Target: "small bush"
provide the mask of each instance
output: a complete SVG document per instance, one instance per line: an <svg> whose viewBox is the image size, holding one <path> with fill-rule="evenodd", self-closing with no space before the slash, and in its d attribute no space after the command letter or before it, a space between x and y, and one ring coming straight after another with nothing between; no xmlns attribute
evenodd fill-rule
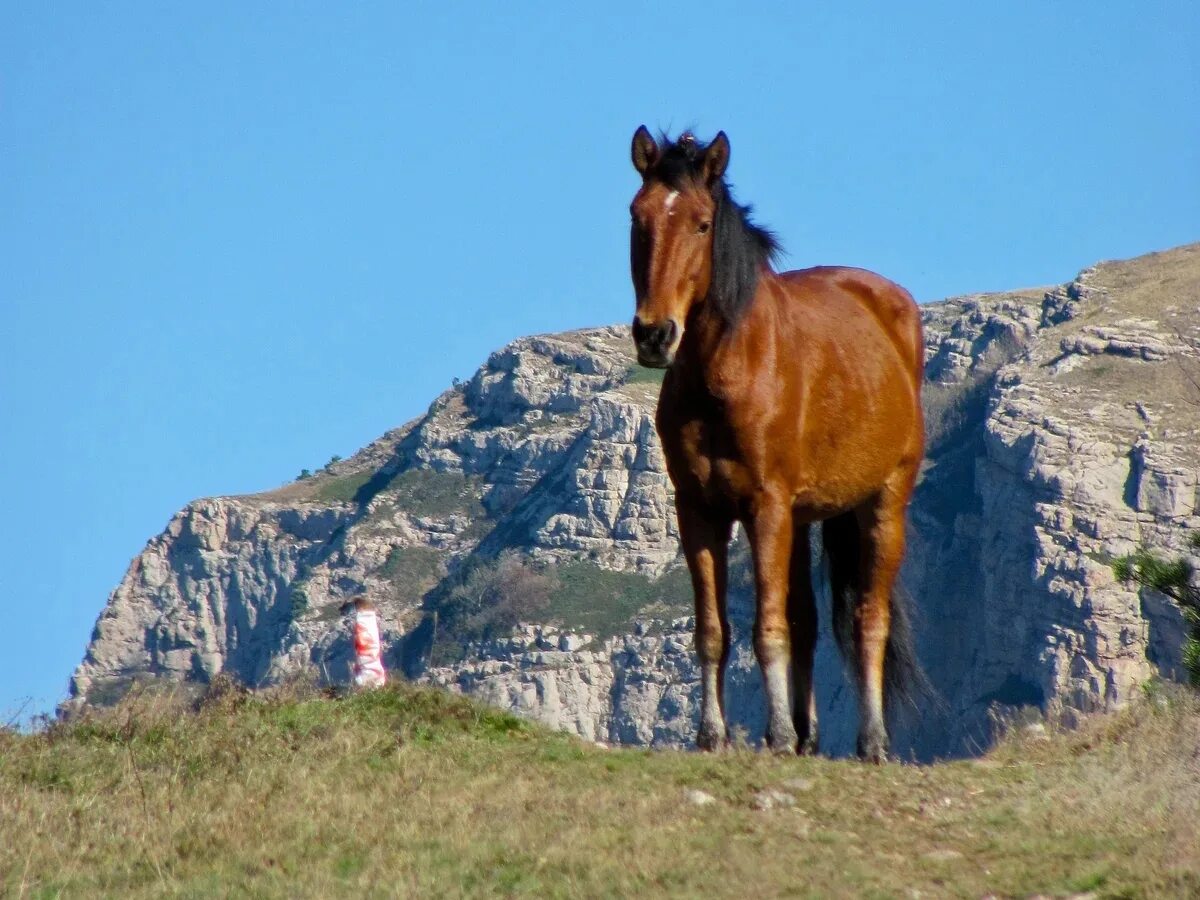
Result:
<svg viewBox="0 0 1200 900"><path fill-rule="evenodd" d="M250 698L252 693L234 674L223 671L214 676L194 704L195 711L207 710L228 714L238 711Z"/></svg>
<svg viewBox="0 0 1200 900"><path fill-rule="evenodd" d="M549 608L551 595L557 583L552 572L539 570L514 552L506 552L493 561L480 562L465 572L447 592L438 607L442 636L453 646L440 648L449 653L470 642L491 639L508 633L519 622L540 620Z"/></svg>
<svg viewBox="0 0 1200 900"><path fill-rule="evenodd" d="M302 583L298 584L294 583L291 589L291 612L293 620L300 617L309 609L310 602L305 587Z"/></svg>
<svg viewBox="0 0 1200 900"><path fill-rule="evenodd" d="M1179 604L1190 630L1182 648L1182 662L1189 681L1195 687L1200 688L1200 589L1194 581L1194 569L1190 561L1182 556L1171 559L1164 559L1148 548L1142 548L1111 563L1114 576L1120 581L1137 584L1168 596ZM1200 531L1188 535L1188 546L1200 550Z"/></svg>

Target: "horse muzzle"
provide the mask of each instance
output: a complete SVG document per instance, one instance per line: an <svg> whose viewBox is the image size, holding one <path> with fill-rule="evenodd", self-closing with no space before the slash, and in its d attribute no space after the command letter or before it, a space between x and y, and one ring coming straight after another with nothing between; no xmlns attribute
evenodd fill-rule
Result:
<svg viewBox="0 0 1200 900"><path fill-rule="evenodd" d="M638 362L643 366L653 368L666 368L672 362L681 336L679 327L675 320L670 319L650 325L643 322L640 317L635 316L632 326L632 334L637 352Z"/></svg>

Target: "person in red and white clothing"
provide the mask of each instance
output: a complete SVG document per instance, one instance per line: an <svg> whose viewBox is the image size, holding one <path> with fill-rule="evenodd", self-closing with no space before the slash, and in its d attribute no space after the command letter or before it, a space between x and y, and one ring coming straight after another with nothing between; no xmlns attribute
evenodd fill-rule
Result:
<svg viewBox="0 0 1200 900"><path fill-rule="evenodd" d="M382 663L379 618L373 603L365 597L361 596L354 599L354 637L355 659L353 669L355 686L373 688L385 685L387 680L386 672Z"/></svg>

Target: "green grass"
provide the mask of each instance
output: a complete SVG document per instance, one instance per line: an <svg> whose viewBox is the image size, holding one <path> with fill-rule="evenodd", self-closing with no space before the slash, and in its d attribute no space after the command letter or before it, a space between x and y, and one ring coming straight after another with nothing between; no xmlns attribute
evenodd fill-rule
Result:
<svg viewBox="0 0 1200 900"><path fill-rule="evenodd" d="M364 895L596 897L627 896L1024 896L1096 891L1102 896L1193 896L1200 892L1200 760L1200 703L1170 690L1070 733L1039 740L1019 731L985 759L923 767L775 757L742 749L719 755L664 751L598 749L446 693L400 686L336 699L298 688L257 695L222 689L197 709L178 694L140 689L114 708L29 735L0 731L0 893L9 896L204 896L327 897ZM755 810L753 796L766 788L793 796L794 806ZM704 790L715 802L699 807L687 799L689 790Z"/></svg>
<svg viewBox="0 0 1200 900"><path fill-rule="evenodd" d="M384 578L391 586L397 598L408 603L416 603L441 580L444 574L444 553L433 548L421 546L392 548L384 564L376 574Z"/></svg>
<svg viewBox="0 0 1200 900"><path fill-rule="evenodd" d="M692 613L692 591L686 570L678 568L657 579L635 573L606 570L589 561L543 566L516 555L509 555L508 561L479 559L436 588L429 608L439 613L435 644L431 654L432 665L446 665L464 660L472 642L506 633L518 622L545 622L602 639L630 632L635 617L670 619ZM498 617L486 616L487 611L500 613Z"/></svg>
<svg viewBox="0 0 1200 900"><path fill-rule="evenodd" d="M629 367L627 371L625 382L627 384L652 384L661 385L665 377L667 369L657 369L644 367L639 365Z"/></svg>
<svg viewBox="0 0 1200 900"><path fill-rule="evenodd" d="M631 621L640 614L660 618L670 618L688 615L692 612L692 590L689 576L683 568L673 569L657 580L632 572L616 572L603 569L593 563L573 562L560 565L555 569L557 583L550 600L548 618L568 628L587 632L601 639L628 632Z"/></svg>
<svg viewBox="0 0 1200 900"><path fill-rule="evenodd" d="M372 472L360 472L341 476L330 476L318 475L313 477L313 487L309 497L313 500L323 502L350 502L354 500L359 491L372 477Z"/></svg>
<svg viewBox="0 0 1200 900"><path fill-rule="evenodd" d="M400 509L417 516L442 517L454 514L467 515L474 519L484 517L486 513L479 501L480 479L455 472L443 472L430 469L410 469L397 475L382 492Z"/></svg>

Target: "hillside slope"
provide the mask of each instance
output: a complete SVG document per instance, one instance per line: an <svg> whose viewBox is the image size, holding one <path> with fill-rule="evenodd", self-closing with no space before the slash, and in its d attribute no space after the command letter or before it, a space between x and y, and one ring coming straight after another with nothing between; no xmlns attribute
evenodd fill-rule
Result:
<svg viewBox="0 0 1200 900"><path fill-rule="evenodd" d="M1195 696L1166 690L1067 735L1035 726L1017 730L986 758L930 766L876 766L733 750L722 755L602 749L442 692L403 686L332 701L292 689L251 697L218 690L202 700L196 713L184 698L153 691L32 736L0 732L0 893L9 896L191 896L320 897L365 895L594 897L897 896L1194 896L1200 893L1200 842L1195 811L1200 805L1200 713Z"/></svg>
<svg viewBox="0 0 1200 900"><path fill-rule="evenodd" d="M347 679L350 646L337 606L366 589L382 607L391 666L601 742L678 746L691 739L698 700L698 676L691 648L687 581L679 563L671 497L652 420L658 380L634 364L625 327L524 338L492 355L472 379L441 394L425 414L312 478L260 495L199 500L182 509L134 562L106 606L72 685L72 705L114 698L141 674L206 681L222 670L259 686L311 665L334 683ZM1140 544L1182 550L1186 528L1195 528L1200 443L1200 243L1127 261L1098 264L1061 287L955 298L925 306L929 455L911 512L910 550L902 577L917 606L920 654L944 703L921 711L901 726L897 748L922 757L977 751L988 742L988 709L994 705L1090 711L1121 704L1158 668L1170 675L1178 665L1181 617L1169 600L1114 583L1107 561ZM753 736L761 732L761 689L744 636L752 613L745 577L737 577L731 602L738 641L732 665L729 702L736 721ZM509 611L534 625L509 633L505 619L485 627L464 611L464 585L489 598L505 593L495 561L508 553L541 600ZM826 748L843 753L852 746L853 702L834 652L825 640L818 650L818 687Z"/></svg>

